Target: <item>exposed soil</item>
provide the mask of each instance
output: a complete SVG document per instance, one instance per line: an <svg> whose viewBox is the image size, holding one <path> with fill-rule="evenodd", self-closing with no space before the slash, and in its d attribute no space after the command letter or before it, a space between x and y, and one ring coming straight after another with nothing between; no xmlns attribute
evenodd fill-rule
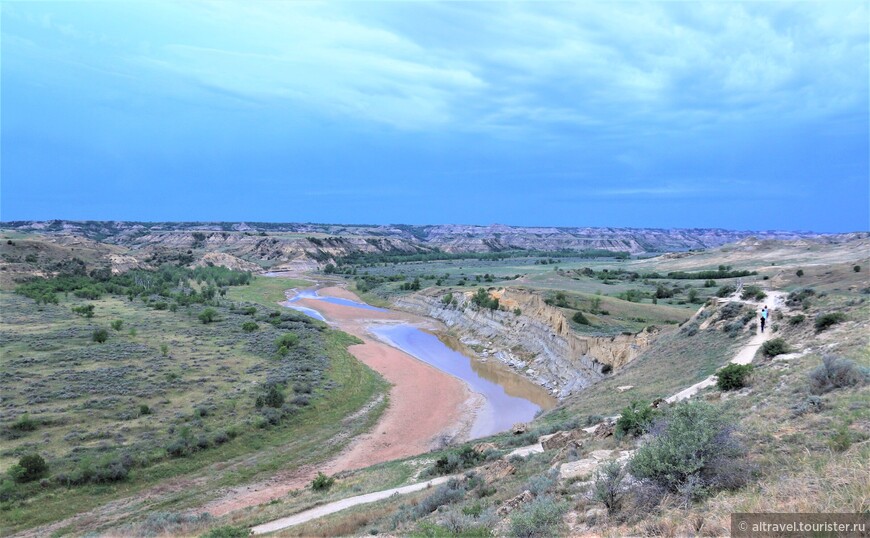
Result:
<svg viewBox="0 0 870 538"><path fill-rule="evenodd" d="M479 395L471 392L463 382L397 349L376 340L367 334L366 326L374 322L407 322L423 325L427 324L425 319L399 312L366 310L315 299L301 299L296 304L319 311L334 326L361 339L364 343L347 348L355 357L379 373L393 385L389 393L389 406L371 433L359 437L336 458L316 468L303 468L279 474L265 482L232 489L204 508L213 515L220 516L239 509L267 502L292 490L307 486L319 470L329 475L424 453L451 439L461 438L466 435L474 421L476 408L480 405ZM329 287L318 290L319 296L362 301L356 295L342 288Z"/></svg>

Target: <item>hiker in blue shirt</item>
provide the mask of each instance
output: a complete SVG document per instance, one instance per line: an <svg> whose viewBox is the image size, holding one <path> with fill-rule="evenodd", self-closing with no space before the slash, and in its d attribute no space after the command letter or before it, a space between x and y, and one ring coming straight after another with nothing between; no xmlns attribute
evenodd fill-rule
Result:
<svg viewBox="0 0 870 538"><path fill-rule="evenodd" d="M762 333L763 333L768 316L769 313L767 305L765 305L762 310L760 316L760 328Z"/></svg>

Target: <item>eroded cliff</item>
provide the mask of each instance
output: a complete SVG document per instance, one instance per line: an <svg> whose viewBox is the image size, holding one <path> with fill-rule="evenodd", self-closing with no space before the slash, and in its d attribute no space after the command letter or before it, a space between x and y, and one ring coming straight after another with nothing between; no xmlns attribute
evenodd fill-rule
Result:
<svg viewBox="0 0 870 538"><path fill-rule="evenodd" d="M444 295L426 291L396 299L394 307L440 320L466 345L476 350L484 357L492 357L511 366L561 398L585 388L632 361L639 353L650 345L654 333L645 330L637 334L622 334L614 336L580 336L572 330L568 321L559 309L547 305L540 296L522 291L503 288L489 291L491 297L499 299L500 309L481 308L474 304L471 292L451 292L449 303Z"/></svg>

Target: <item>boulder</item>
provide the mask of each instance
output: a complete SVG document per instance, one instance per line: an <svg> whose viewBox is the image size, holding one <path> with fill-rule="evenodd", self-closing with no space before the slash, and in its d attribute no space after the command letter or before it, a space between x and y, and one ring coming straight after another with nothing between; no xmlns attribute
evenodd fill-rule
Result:
<svg viewBox="0 0 870 538"><path fill-rule="evenodd" d="M596 428L593 433L594 437L597 439L603 439L610 436L614 435L615 425L610 423L600 423Z"/></svg>
<svg viewBox="0 0 870 538"><path fill-rule="evenodd" d="M562 464L559 468L559 475L561 480L574 479L584 479L590 477L597 468L599 464L599 460L592 458L588 458Z"/></svg>
<svg viewBox="0 0 870 538"><path fill-rule="evenodd" d="M494 443L489 442L485 443L479 443L473 446L473 450L478 453L482 454L490 450L497 450L497 446Z"/></svg>
<svg viewBox="0 0 870 538"><path fill-rule="evenodd" d="M529 490L525 490L520 494L512 498L505 501L497 510L497 515L501 517L505 516L520 506L533 500L533 496Z"/></svg>
<svg viewBox="0 0 870 538"><path fill-rule="evenodd" d="M493 483L502 480L516 471L516 468L511 464L505 460L497 460L480 468L480 474L483 480L487 483Z"/></svg>
<svg viewBox="0 0 870 538"><path fill-rule="evenodd" d="M515 435L519 435L525 433L528 429L528 425L525 423L517 423L512 426L512 431Z"/></svg>
<svg viewBox="0 0 870 538"><path fill-rule="evenodd" d="M579 447L582 444L575 441L580 438L583 434L582 430L569 430L567 431L561 431L548 435L540 436L539 441L545 451L549 450L560 449L572 443Z"/></svg>

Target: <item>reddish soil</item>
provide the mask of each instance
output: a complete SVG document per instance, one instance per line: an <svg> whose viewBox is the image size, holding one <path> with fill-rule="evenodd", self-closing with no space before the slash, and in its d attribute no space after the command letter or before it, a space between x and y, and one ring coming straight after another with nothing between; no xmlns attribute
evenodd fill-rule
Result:
<svg viewBox="0 0 870 538"><path fill-rule="evenodd" d="M338 328L361 339L364 343L347 348L355 357L379 373L393 385L389 393L389 406L373 430L357 439L336 458L316 468L304 468L280 474L265 482L231 490L204 508L213 515L220 516L239 509L267 502L292 490L307 486L319 470L329 475L343 471L357 469L387 461L425 453L438 445L441 438L461 436L467 432L473 421L478 399L463 382L397 349L376 340L367 334L366 326L373 322L411 322L422 325L426 320L404 313L367 310L310 299L301 299L297 304L319 311L327 320ZM356 295L342 288L331 287L318 290L320 296L330 296L360 301Z"/></svg>

